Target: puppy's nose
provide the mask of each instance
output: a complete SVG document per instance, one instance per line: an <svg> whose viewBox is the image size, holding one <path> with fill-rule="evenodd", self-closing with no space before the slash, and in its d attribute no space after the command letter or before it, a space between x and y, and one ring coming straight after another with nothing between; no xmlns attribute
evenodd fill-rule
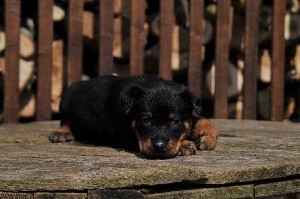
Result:
<svg viewBox="0 0 300 199"><path fill-rule="evenodd" d="M164 141L160 140L154 143L154 148L157 150L164 150L166 147L166 143Z"/></svg>

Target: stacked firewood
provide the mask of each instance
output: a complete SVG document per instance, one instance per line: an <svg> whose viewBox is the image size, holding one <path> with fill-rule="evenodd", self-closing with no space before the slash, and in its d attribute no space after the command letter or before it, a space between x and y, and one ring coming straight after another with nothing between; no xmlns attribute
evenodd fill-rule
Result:
<svg viewBox="0 0 300 199"><path fill-rule="evenodd" d="M35 111L35 95L36 69L36 34L37 14L36 10L37 0L22 2L22 16L20 32L20 78L19 78L21 117L26 118L34 117ZM285 119L291 119L299 114L299 103L300 89L298 89L300 81L300 14L298 0L288 0L285 22L286 58L285 83L287 88L285 93L286 107ZM231 36L229 68L229 87L228 91L230 112L229 118L241 118L243 106L243 84L245 24L245 0L233 0L231 12ZM262 1L260 9L259 32L258 45L259 43L258 82L258 119L269 119L269 108L270 85L272 64L271 60L272 14L272 1ZM53 49L52 101L52 113L58 113L58 106L64 83L64 71L66 47L68 0L54 0L53 11L54 32ZM208 109L213 110L213 103L215 79L215 67L214 63L215 45L215 28L217 1L213 0L206 0L205 5L203 27L202 56L203 60L203 81L204 85L202 97L204 103ZM175 25L171 36L173 40L172 47L172 67L174 79L185 84L188 65L189 33L190 24L189 9L189 0L175 0ZM130 28L130 0L114 0L113 42L114 72L121 74L129 74ZM83 69L85 77L91 78L98 75L98 45L95 25L98 19L98 0L84 0L83 27L84 48L83 53ZM147 4L146 11L145 29L147 33L147 39L145 47L145 57L144 61L146 73L158 73L159 49L160 13L159 4L160 0L145 0ZM3 24L3 4L0 4L0 74L4 72L5 62L4 58L5 48L5 32ZM203 114L209 118L213 114L208 111Z"/></svg>

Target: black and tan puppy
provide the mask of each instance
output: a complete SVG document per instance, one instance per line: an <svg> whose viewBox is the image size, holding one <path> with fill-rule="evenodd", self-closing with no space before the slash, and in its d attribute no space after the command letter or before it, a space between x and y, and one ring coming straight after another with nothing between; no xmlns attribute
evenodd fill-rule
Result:
<svg viewBox="0 0 300 199"><path fill-rule="evenodd" d="M80 140L89 142L94 144L107 145L120 148L124 148L128 150L138 150L148 158L172 158L178 155L191 155L196 153L196 150L211 150L215 148L218 137L218 132L214 125L208 120L194 116L196 112L200 116L201 108L200 99L186 87L154 76L129 77L113 76L106 76L76 83L67 89L63 94L60 106L61 118L61 128L49 136L50 142L66 142L74 140Z"/></svg>

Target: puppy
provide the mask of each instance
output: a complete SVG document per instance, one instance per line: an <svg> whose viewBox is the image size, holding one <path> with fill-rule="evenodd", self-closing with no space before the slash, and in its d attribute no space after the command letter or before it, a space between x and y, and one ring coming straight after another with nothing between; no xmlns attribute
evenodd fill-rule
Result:
<svg viewBox="0 0 300 199"><path fill-rule="evenodd" d="M61 128L57 131L50 134L49 139L52 143L65 142L79 140L93 144L104 145L132 150L140 151L146 158L161 159L173 158L177 155L192 155L196 153L196 150L211 150L215 148L218 137L218 129L208 120L200 117L201 111L201 103L199 98L186 87L170 81L154 76L136 76L132 77L110 76L106 76L84 81L78 82L69 87L63 94L60 105L61 121Z"/></svg>

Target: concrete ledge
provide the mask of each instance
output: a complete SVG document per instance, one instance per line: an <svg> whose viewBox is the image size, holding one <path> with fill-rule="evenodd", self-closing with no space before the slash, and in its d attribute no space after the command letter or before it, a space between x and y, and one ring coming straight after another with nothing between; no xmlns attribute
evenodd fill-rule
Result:
<svg viewBox="0 0 300 199"><path fill-rule="evenodd" d="M0 125L0 198L41 198L45 197L56 198L114 198L121 195L131 198L209 198L250 198L300 193L300 124L280 122L243 121L229 120L212 120L220 129L221 135L216 151L198 152L196 156L183 157L167 160L148 160L140 158L137 154L117 149L84 145L76 142L68 144L53 144L48 142L48 134L60 126L57 121L51 122L38 122L26 124L8 125Z"/></svg>

